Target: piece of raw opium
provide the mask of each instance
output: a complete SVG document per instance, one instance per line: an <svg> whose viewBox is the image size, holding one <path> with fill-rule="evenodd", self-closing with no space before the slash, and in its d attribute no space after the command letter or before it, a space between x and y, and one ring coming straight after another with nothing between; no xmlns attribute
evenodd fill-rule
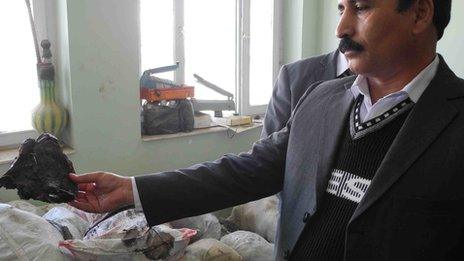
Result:
<svg viewBox="0 0 464 261"><path fill-rule="evenodd" d="M68 174L75 172L72 163L64 153L56 137L47 133L43 133L36 140L32 139L28 139L23 142L19 149L19 154L15 159L8 170L0 179L0 188L4 187L7 189L17 189L20 199L34 199L51 203L63 203L71 201L76 197L78 189L77 185L69 179Z"/></svg>

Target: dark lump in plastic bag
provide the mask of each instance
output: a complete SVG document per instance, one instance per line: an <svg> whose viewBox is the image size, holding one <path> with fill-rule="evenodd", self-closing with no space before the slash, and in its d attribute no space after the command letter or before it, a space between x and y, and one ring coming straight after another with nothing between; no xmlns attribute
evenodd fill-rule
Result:
<svg viewBox="0 0 464 261"><path fill-rule="evenodd" d="M75 172L72 163L63 152L57 138L50 134L44 133L39 136L37 140L31 139L25 140L20 146L18 155L8 170L0 179L0 188L4 187L7 189L17 189L20 199L34 199L50 203L63 203L71 201L75 198L78 190L77 185L69 179L68 174Z"/></svg>

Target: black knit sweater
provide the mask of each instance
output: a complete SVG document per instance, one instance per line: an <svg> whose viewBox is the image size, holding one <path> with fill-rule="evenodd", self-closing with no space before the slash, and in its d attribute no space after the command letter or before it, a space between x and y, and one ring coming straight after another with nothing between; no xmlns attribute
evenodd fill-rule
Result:
<svg viewBox="0 0 464 261"><path fill-rule="evenodd" d="M324 197L314 216L310 218L291 255L291 260L343 260L345 230L348 222L365 193L379 166L404 122L412 105L411 100L406 100L380 116L369 121L361 124L359 120L359 110L362 100L358 98L345 129L345 134L339 148L338 153Z"/></svg>

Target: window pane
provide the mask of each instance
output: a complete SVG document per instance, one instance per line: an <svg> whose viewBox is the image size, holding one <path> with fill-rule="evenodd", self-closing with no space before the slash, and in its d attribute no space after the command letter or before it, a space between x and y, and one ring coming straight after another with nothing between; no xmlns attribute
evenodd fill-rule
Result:
<svg viewBox="0 0 464 261"><path fill-rule="evenodd" d="M211 90L197 83L193 77L194 73L235 95L235 37L236 23L235 0L187 0L184 7L185 17L184 23L185 45L185 82L195 86L195 97L198 99L218 99L225 100L226 97Z"/></svg>
<svg viewBox="0 0 464 261"><path fill-rule="evenodd" d="M142 72L146 70L170 65L174 64L174 19L173 0L140 0L141 34L141 68ZM156 74L155 76L172 80L175 73L171 72L164 73Z"/></svg>
<svg viewBox="0 0 464 261"><path fill-rule="evenodd" d="M0 42L0 49L2 53L2 61L0 64L1 79L0 90L0 132L8 132L32 129L31 118L31 113L33 109L39 102L39 92L36 68L36 58L33 40L28 17L27 9L24 1L12 0L3 0L0 4L0 31L2 35L2 39Z"/></svg>
<svg viewBox="0 0 464 261"><path fill-rule="evenodd" d="M250 105L262 105L267 104L272 94L273 80L273 5L274 1L266 0L250 0L250 77Z"/></svg>

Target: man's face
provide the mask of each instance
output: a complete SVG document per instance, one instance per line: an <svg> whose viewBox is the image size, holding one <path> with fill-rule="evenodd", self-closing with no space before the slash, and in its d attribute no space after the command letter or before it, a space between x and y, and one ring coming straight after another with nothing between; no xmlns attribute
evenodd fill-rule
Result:
<svg viewBox="0 0 464 261"><path fill-rule="evenodd" d="M339 0L340 19L336 32L337 37L341 39L340 49L345 55L349 62L349 66L355 73L370 76L390 75L394 74L393 70L401 68L414 51L412 29L414 22L414 18L412 12L406 11L399 13L397 9L398 0Z"/></svg>

